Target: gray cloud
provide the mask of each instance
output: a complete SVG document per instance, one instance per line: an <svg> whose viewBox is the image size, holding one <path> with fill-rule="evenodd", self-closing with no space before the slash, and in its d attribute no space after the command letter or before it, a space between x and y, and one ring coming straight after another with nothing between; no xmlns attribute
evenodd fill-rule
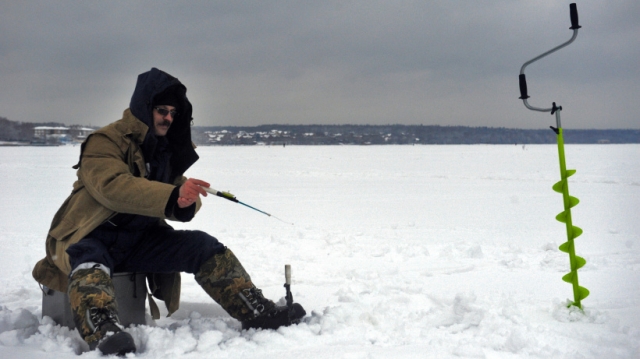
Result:
<svg viewBox="0 0 640 359"><path fill-rule="evenodd" d="M187 85L197 125L248 125L270 123L362 123L381 124L396 123L541 128L553 123L551 117L525 110L519 98L517 76L522 63L571 37L568 2L492 0L478 1L322 1L274 1L84 2L82 1L3 2L0 22L0 115L16 121L50 121L104 125L118 118L128 104L138 74L156 66L178 77ZM634 1L603 2L591 0L577 3L582 27L576 43L526 69L532 104L547 107L553 100L564 106L563 126L577 128L640 128L640 106L635 99L640 77L637 63L640 53L640 5Z"/></svg>

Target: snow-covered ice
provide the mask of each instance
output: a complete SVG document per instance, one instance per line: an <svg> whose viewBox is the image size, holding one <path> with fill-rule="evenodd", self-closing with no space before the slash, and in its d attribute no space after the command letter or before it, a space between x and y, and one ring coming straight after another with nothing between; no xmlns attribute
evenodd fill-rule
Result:
<svg viewBox="0 0 640 359"><path fill-rule="evenodd" d="M583 302L584 312L566 307L567 300L573 296L571 286L560 279L569 269L569 256L557 249L566 237L564 225L554 219L562 210L562 197L550 188L559 178L557 147L553 145L475 146L427 146L199 147L200 160L186 175L209 181L217 190L228 190L248 204L295 224L289 225L239 205L211 196L204 199L204 206L192 222L174 227L206 230L232 249L267 296L279 301L284 295L284 264L292 264L294 298L310 313L302 324L273 331L245 331L198 287L191 275L183 274L182 308L171 317L128 329L135 339L139 358L297 358L640 358L640 217L640 145L566 145L567 166L578 170L570 179L570 192L582 202L572 210L574 223L585 231L576 241L576 253L588 261L580 271L580 284L592 292ZM98 358L97 352L87 352L78 334L41 317L41 291L30 275L34 263L44 255L44 239L54 213L68 195L76 175L71 166L77 162L80 147L0 147L0 196L3 200L0 223L0 358Z"/></svg>

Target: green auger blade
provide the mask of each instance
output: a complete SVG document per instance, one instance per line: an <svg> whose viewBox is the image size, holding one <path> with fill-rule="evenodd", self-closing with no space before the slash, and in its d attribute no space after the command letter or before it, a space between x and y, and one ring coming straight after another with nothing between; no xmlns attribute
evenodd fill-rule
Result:
<svg viewBox="0 0 640 359"><path fill-rule="evenodd" d="M585 299L590 293L590 292L587 288L583 287L580 286L578 290L579 292L579 294L580 300Z"/></svg>
<svg viewBox="0 0 640 359"><path fill-rule="evenodd" d="M586 265L586 261L584 258L577 256L575 256L576 266L576 270L581 268L585 266ZM564 280L567 282L572 282L574 271L573 271L563 276L563 280Z"/></svg>
<svg viewBox="0 0 640 359"><path fill-rule="evenodd" d="M573 229L572 234L572 239L576 238L582 234L583 232L581 228L574 226L571 228ZM570 253L570 242L568 241L559 246L559 248L560 250L566 253Z"/></svg>
<svg viewBox="0 0 640 359"><path fill-rule="evenodd" d="M572 283L574 277L574 273L572 272L570 272L568 273L562 277L562 280L568 283Z"/></svg>
<svg viewBox="0 0 640 359"><path fill-rule="evenodd" d="M553 187L552 187L554 191L559 193L563 193L564 188L564 184L567 182L565 180L561 180L553 185Z"/></svg>
<svg viewBox="0 0 640 359"><path fill-rule="evenodd" d="M587 288L578 285L577 289L574 294L574 300L575 298L578 302L584 299L589 296L590 292ZM576 305L580 307L577 303L577 302L570 304L572 305ZM565 282L572 283L572 281L570 280L565 280Z"/></svg>
<svg viewBox="0 0 640 359"><path fill-rule="evenodd" d="M569 246L570 248L571 243L569 242L564 242L563 244L559 246L559 250L566 253L569 253L570 251Z"/></svg>
<svg viewBox="0 0 640 359"><path fill-rule="evenodd" d="M583 232L584 231L580 228L576 226L572 226L572 236L574 239L580 236Z"/></svg>
<svg viewBox="0 0 640 359"><path fill-rule="evenodd" d="M580 286L578 286L575 292L574 297L577 297L576 300L578 302L584 299L589 296L590 292L587 288ZM576 303L572 303L575 305L576 305Z"/></svg>
<svg viewBox="0 0 640 359"><path fill-rule="evenodd" d="M585 266L586 264L586 260L583 258L579 256L577 256L575 257L576 261L576 269L579 269Z"/></svg>

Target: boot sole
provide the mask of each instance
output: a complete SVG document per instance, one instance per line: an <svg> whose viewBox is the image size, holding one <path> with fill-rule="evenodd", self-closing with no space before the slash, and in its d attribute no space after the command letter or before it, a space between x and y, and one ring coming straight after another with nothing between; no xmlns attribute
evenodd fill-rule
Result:
<svg viewBox="0 0 640 359"><path fill-rule="evenodd" d="M124 356L128 353L135 353L136 349L134 341L132 337L129 333L125 332L119 332L104 340L103 342L98 345L98 349L102 352L103 355L111 355L115 354L119 356Z"/></svg>
<svg viewBox="0 0 640 359"><path fill-rule="evenodd" d="M288 308L276 317L261 317L251 320L242 322L242 330L255 329L269 329L276 330L281 327L299 324L301 320L306 314L306 312L299 303L294 303L292 307Z"/></svg>

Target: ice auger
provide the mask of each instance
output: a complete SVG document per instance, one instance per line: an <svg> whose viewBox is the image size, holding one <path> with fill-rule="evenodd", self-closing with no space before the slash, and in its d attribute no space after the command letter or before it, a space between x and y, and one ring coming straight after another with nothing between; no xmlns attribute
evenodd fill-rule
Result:
<svg viewBox="0 0 640 359"><path fill-rule="evenodd" d="M528 109L541 112L549 112L556 117L556 127L550 126L557 136L561 180L552 187L554 191L563 194L564 211L557 215L556 219L561 222L566 224L567 241L559 247L560 250L569 254L571 271L562 278L565 282L571 283L573 287L574 299L573 305L582 308L581 301L589 295L589 291L585 288L580 286L578 280L578 269L582 267L586 264L586 260L580 257L575 254L575 248L574 239L581 235L583 231L578 227L573 225L571 212L571 208L575 207L579 202L577 198L569 195L569 189L568 178L574 174L576 170L566 170L564 147L563 130L561 126L560 114L562 107L553 102L552 107L547 109L530 106L527 100L528 99L526 79L524 72L526 66L560 49L565 47L574 41L578 34L578 30L581 26L578 25L578 16L576 4L572 3L570 7L571 30L573 30L573 35L570 40L546 52L523 64L519 76L520 98Z"/></svg>

